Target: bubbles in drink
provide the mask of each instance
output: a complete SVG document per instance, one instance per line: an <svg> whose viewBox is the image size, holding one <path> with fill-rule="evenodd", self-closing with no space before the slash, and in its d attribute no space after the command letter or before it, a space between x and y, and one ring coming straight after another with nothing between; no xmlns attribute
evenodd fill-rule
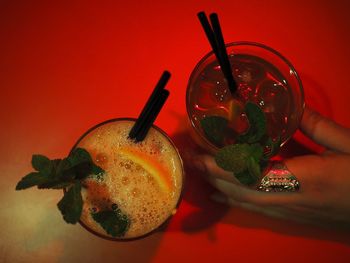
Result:
<svg viewBox="0 0 350 263"><path fill-rule="evenodd" d="M98 153L96 156L95 161L96 164L102 166L106 164L108 160L106 155L102 153Z"/></svg>
<svg viewBox="0 0 350 263"><path fill-rule="evenodd" d="M127 176L123 176L125 177L122 177L122 184L124 185L128 185L129 183L129 178Z"/></svg>
<svg viewBox="0 0 350 263"><path fill-rule="evenodd" d="M177 152L169 141L158 131L152 128L143 142L136 144L126 137L134 122L127 121L110 122L98 127L81 140L78 146L87 149L95 161L97 157L106 156L107 161L102 168L106 171L103 182L97 182L95 177L84 181L83 195L84 205L81 221L94 231L103 235L107 235L100 225L92 219L91 213L102 210L121 210L130 220L130 227L124 237L128 238L141 236L157 228L170 216L178 201L182 187L182 166ZM156 180L153 173L157 169L163 173L157 176L166 176L166 183L170 185L167 191L162 190L159 182L162 178ZM139 156L134 160L123 151L126 147L138 152ZM95 141L97 134L103 135L99 142ZM153 169L145 169L149 166Z"/></svg>
<svg viewBox="0 0 350 263"><path fill-rule="evenodd" d="M131 193L134 198L135 196L135 198L139 196L140 194L140 190L137 188L133 188Z"/></svg>

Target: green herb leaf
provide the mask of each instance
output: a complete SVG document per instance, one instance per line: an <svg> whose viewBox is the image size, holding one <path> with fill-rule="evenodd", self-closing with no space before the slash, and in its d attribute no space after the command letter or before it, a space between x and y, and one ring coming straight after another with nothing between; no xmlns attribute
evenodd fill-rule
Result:
<svg viewBox="0 0 350 263"><path fill-rule="evenodd" d="M237 142L242 143L254 143L259 142L266 132L266 117L264 113L258 105L252 102L247 102L245 106L245 112L247 116L249 123L249 128L247 132L238 136L237 138Z"/></svg>
<svg viewBox="0 0 350 263"><path fill-rule="evenodd" d="M224 135L227 128L228 122L228 120L222 117L218 116L209 116L200 120L200 123L204 133L207 139L212 143L217 146L221 146L223 145Z"/></svg>
<svg viewBox="0 0 350 263"><path fill-rule="evenodd" d="M222 148L218 151L215 157L215 160L218 166L225 170L233 172L237 174L241 173L247 169L247 162L251 155L254 159L259 160L262 155L262 147L258 144L248 145L250 144L232 144L234 145L229 145Z"/></svg>
<svg viewBox="0 0 350 263"><path fill-rule="evenodd" d="M251 157L255 160L257 161L255 162L259 162L263 155L263 147L259 144L251 144L250 147L250 151Z"/></svg>
<svg viewBox="0 0 350 263"><path fill-rule="evenodd" d="M100 167L94 164L93 163L92 170L92 174L97 175L103 175L105 171Z"/></svg>
<svg viewBox="0 0 350 263"><path fill-rule="evenodd" d="M92 213L92 216L95 221L100 224L103 229L110 235L114 237L119 237L124 235L128 229L130 224L129 220L126 215L124 215L119 209L116 211L109 210L101 211L96 213Z"/></svg>
<svg viewBox="0 0 350 263"><path fill-rule="evenodd" d="M91 173L92 173L92 160L90 155L85 149L79 148L75 148L70 154L67 158L63 159L58 168L59 173L61 174L61 178L64 180L80 179L84 179L86 177Z"/></svg>
<svg viewBox="0 0 350 263"><path fill-rule="evenodd" d="M81 148L75 148L67 158L63 160L61 167L58 169L62 172L62 176L65 180L78 179L82 179L86 178L89 174L103 174L104 170L100 167L94 164L90 155L85 149Z"/></svg>
<svg viewBox="0 0 350 263"><path fill-rule="evenodd" d="M260 166L258 161L251 156L248 160L247 164L248 170L251 176L252 177L256 179L260 178L261 174Z"/></svg>
<svg viewBox="0 0 350 263"><path fill-rule="evenodd" d="M80 218L82 212L83 202L81 194L81 183L78 181L64 193L64 195L57 205L63 216L64 220L68 223L74 224L78 222Z"/></svg>
<svg viewBox="0 0 350 263"><path fill-rule="evenodd" d="M91 174L103 175L104 171L102 168L94 164L90 155L85 149L79 148L75 148L67 158L62 159L55 159L51 160L42 155L33 155L32 160L32 165L38 172L29 174L21 179L21 181L16 185L16 190L25 189L37 185L39 189L63 189L72 185L78 180L82 180Z"/></svg>
<svg viewBox="0 0 350 263"><path fill-rule="evenodd" d="M240 183L247 186L254 185L256 182L257 181L255 177L252 176L248 170L246 170L240 173L235 173L234 176L238 179Z"/></svg>
<svg viewBox="0 0 350 263"><path fill-rule="evenodd" d="M37 171L39 171L45 173L50 173L51 169L52 169L52 165L50 159L45 156L41 155L33 155L32 158L32 167Z"/></svg>
<svg viewBox="0 0 350 263"><path fill-rule="evenodd" d="M75 181L65 182L63 182L59 179L51 179L51 180L45 183L38 185L38 189L64 189L70 186L75 183Z"/></svg>
<svg viewBox="0 0 350 263"><path fill-rule="evenodd" d="M33 186L34 186L49 182L51 179L45 174L43 174L39 172L33 172L31 173L30 173L24 177L18 182L16 186L16 190L21 190L29 188Z"/></svg>

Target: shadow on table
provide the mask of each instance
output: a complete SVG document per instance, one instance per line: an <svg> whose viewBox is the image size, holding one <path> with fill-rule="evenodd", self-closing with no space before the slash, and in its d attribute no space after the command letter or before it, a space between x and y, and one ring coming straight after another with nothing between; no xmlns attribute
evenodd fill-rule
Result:
<svg viewBox="0 0 350 263"><path fill-rule="evenodd" d="M330 229L292 222L286 220L276 219L238 208L231 208L225 205L219 204L210 200L210 195L217 191L205 181L198 171L194 169L192 164L187 162L187 158L183 158L186 177L184 194L182 203L178 212L169 225L166 231L183 231L189 234L204 231L208 231L208 238L215 240L215 234L212 228L218 223L231 224L245 228L267 229L274 232L292 236L300 236L324 240L331 240L346 244L350 244L350 239L348 234L341 229ZM184 131L171 136L179 150L181 155L184 156L191 154L198 154L200 151L191 138L188 132ZM311 154L315 152L292 138L284 147L280 154L282 158L287 158L293 156ZM184 125L183 119L179 122Z"/></svg>

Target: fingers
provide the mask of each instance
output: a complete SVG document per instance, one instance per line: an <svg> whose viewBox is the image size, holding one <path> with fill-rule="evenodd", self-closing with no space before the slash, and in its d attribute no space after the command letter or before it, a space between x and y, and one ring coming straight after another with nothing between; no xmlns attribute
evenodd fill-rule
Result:
<svg viewBox="0 0 350 263"><path fill-rule="evenodd" d="M301 207L287 206L283 207L275 206L261 206L254 204L250 203L240 202L228 197L218 193L211 196L211 199L216 202L228 205L234 207L238 207L243 209L275 218L291 220L300 223L304 223L316 225L323 226L329 225L335 222L339 225L342 221L332 220L329 216L326 211Z"/></svg>
<svg viewBox="0 0 350 263"><path fill-rule="evenodd" d="M200 155L193 159L193 164L197 169L201 171L203 176L208 180L212 177L218 178L227 181L237 184L239 184L239 182L234 176L232 172L229 172L224 170L217 166L217 165L213 157L209 155Z"/></svg>
<svg viewBox="0 0 350 263"><path fill-rule="evenodd" d="M218 190L231 198L241 202L246 202L253 203L259 205L280 205L278 206L289 204L305 204L305 202L300 194L301 193L269 193L256 191L255 189L250 189L242 185L234 176L231 172L225 171L217 166L213 157L208 155L198 155L193 164L196 168L202 172L208 182Z"/></svg>
<svg viewBox="0 0 350 263"><path fill-rule="evenodd" d="M270 193L258 191L254 189L250 189L244 186L235 184L224 180L212 177L209 178L210 183L218 190L230 198L235 200L239 202L249 203L260 206L276 206L299 205L307 205L308 203L299 192L287 193Z"/></svg>
<svg viewBox="0 0 350 263"><path fill-rule="evenodd" d="M240 202L228 197L221 194L215 194L211 196L211 199L216 202L229 205L229 206L238 207L254 212L260 213L268 216L280 218L286 218L286 217L283 212L277 210L272 208L267 208L264 206L258 206L250 203Z"/></svg>
<svg viewBox="0 0 350 263"><path fill-rule="evenodd" d="M350 153L350 129L344 127L336 123L329 119L322 116L316 112L306 107L304 113L300 128L302 132L316 142L322 145L332 149L338 151L346 153Z"/></svg>

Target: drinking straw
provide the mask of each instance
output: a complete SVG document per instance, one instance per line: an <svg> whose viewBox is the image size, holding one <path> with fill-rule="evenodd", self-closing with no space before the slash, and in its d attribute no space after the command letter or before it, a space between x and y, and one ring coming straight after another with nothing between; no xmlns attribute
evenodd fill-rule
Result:
<svg viewBox="0 0 350 263"><path fill-rule="evenodd" d="M224 40L222 32L217 14L215 13L210 14L210 18L211 26L205 13L200 11L197 15L199 19L207 37L215 55L219 63L221 69L228 84L229 90L231 91L231 95L235 93L237 89L237 85L233 77L231 65L228 57Z"/></svg>
<svg viewBox="0 0 350 263"><path fill-rule="evenodd" d="M161 77L155 87L148 100L142 110L134 125L129 133L129 138L138 141L142 141L146 136L148 131L152 125L159 113L170 92L164 89L171 75L168 71L164 71Z"/></svg>
<svg viewBox="0 0 350 263"><path fill-rule="evenodd" d="M149 113L148 115L147 113L145 120L138 133L136 136L135 141L138 142L143 141L152 125L157 117L169 95L170 94L168 90L161 90L161 93L156 97L155 102Z"/></svg>

